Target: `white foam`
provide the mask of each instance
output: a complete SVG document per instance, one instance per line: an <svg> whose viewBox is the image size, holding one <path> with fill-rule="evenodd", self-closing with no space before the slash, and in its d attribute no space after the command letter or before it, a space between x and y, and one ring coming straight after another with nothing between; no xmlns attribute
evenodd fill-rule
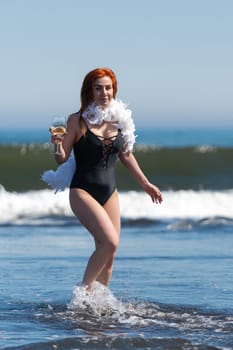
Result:
<svg viewBox="0 0 233 350"><path fill-rule="evenodd" d="M164 199L164 203L156 205L152 202L150 196L142 192L133 191L120 193L120 200L121 214L123 219L138 219L142 218L156 220L171 219L175 218L184 219L188 218L195 219L218 217L233 219L233 190L219 191L205 191L181 190L179 191L166 191L163 193ZM12 192L8 192L2 187L0 187L0 224L20 224L29 222L36 225L42 218L59 216L74 217L69 204L69 197L68 190L59 193L55 195L54 191L49 189L36 191L31 191L22 193Z"/></svg>
<svg viewBox="0 0 233 350"><path fill-rule="evenodd" d="M93 326L96 330L96 326L100 325L107 324L108 328L113 328L120 324L129 327L143 327L151 325L155 325L161 327L177 328L181 331L192 331L199 330L201 326L204 329L212 330L216 333L225 333L231 332L232 324L232 317L223 318L222 320L214 314L203 314L195 310L189 309L187 306L186 310L170 306L159 305L151 302L133 301L123 301L116 298L108 287L96 282L91 293L87 292L86 287L82 285L76 286L73 291L73 295L67 310L62 316L74 322L78 322L84 326Z"/></svg>
<svg viewBox="0 0 233 350"><path fill-rule="evenodd" d="M109 288L96 281L91 292L87 292L85 285L79 285L74 288L72 299L68 305L68 309L71 313L72 319L76 318L84 320L89 323L94 319L95 323L99 320L108 322L108 325L114 327L114 323L126 324L132 326L145 326L153 323L160 324L161 321L153 318L157 313L157 309L153 307L152 313L147 314L145 306L147 305L143 303L138 303L134 304L129 302L125 302L120 300L115 297Z"/></svg>
<svg viewBox="0 0 233 350"><path fill-rule="evenodd" d="M21 193L15 192L8 192L2 187L0 187L0 224L4 224L11 223L17 224L17 222L26 222L31 221L32 217L34 219L49 216L63 215L67 216L71 216L72 214L69 204L68 196L68 192L62 192L58 194L60 195L55 195L53 190L30 191Z"/></svg>
<svg viewBox="0 0 233 350"><path fill-rule="evenodd" d="M87 291L86 286L82 285L77 285L73 290L73 295L71 300L68 306L68 309L73 311L89 313L95 316L109 316L119 317L119 313L120 314L125 311L124 307L122 302L115 297L109 288L98 282L95 282L91 291L89 292Z"/></svg>
<svg viewBox="0 0 233 350"><path fill-rule="evenodd" d="M147 194L140 192L131 192L121 193L120 198L121 210L123 214L123 217L134 219L140 218L155 219L166 219L181 218L183 219L188 218L199 219L207 217L218 217L216 216L231 218L233 219L233 207L232 203L233 199L233 190L221 191L206 191L181 190L177 191L165 191L163 194L164 200L162 204L156 205L151 201Z"/></svg>

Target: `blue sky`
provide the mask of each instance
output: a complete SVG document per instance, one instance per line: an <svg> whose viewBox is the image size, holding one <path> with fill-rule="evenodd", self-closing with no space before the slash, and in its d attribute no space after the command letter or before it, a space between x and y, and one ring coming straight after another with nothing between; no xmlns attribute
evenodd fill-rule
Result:
<svg viewBox="0 0 233 350"><path fill-rule="evenodd" d="M101 66L108 66L114 70L118 79L118 97L128 103L133 112L136 124L140 127L198 127L202 126L225 127L233 127L233 58L233 26L232 22L233 0L147 0L141 1L119 0L114 2L103 0L92 1L68 0L0 0L0 45L1 49L0 80L1 91L0 98L0 110L1 128L7 128L13 125L20 128L46 128L55 114L66 115L78 110L80 105L80 86L85 75L89 70Z"/></svg>

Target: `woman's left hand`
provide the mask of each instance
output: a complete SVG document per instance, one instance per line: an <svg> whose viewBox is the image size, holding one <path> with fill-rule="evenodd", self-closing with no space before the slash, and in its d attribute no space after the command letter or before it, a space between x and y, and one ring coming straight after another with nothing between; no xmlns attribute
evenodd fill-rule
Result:
<svg viewBox="0 0 233 350"><path fill-rule="evenodd" d="M158 204L161 203L162 203L163 199L162 193L160 191L158 187L148 182L145 186L144 189L151 197L152 201Z"/></svg>

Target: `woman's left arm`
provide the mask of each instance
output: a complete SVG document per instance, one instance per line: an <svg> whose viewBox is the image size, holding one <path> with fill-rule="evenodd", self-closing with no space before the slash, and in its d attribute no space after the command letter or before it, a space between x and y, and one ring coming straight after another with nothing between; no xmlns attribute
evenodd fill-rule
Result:
<svg viewBox="0 0 233 350"><path fill-rule="evenodd" d="M161 203L163 200L162 194L157 186L156 186L149 182L149 181L144 174L132 152L123 153L122 151L119 155L119 158L123 164L128 170L130 173L144 190L146 192L150 195L153 202L157 203Z"/></svg>

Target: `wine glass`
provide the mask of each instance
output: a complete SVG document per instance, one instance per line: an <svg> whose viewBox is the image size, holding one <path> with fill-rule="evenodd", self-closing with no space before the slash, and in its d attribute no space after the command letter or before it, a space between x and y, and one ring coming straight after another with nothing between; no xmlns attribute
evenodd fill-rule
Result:
<svg viewBox="0 0 233 350"><path fill-rule="evenodd" d="M60 143L63 137L66 133L66 118L61 116L55 116L53 119L52 124L49 130L54 137L55 143L55 154L57 155L61 155L60 147Z"/></svg>

